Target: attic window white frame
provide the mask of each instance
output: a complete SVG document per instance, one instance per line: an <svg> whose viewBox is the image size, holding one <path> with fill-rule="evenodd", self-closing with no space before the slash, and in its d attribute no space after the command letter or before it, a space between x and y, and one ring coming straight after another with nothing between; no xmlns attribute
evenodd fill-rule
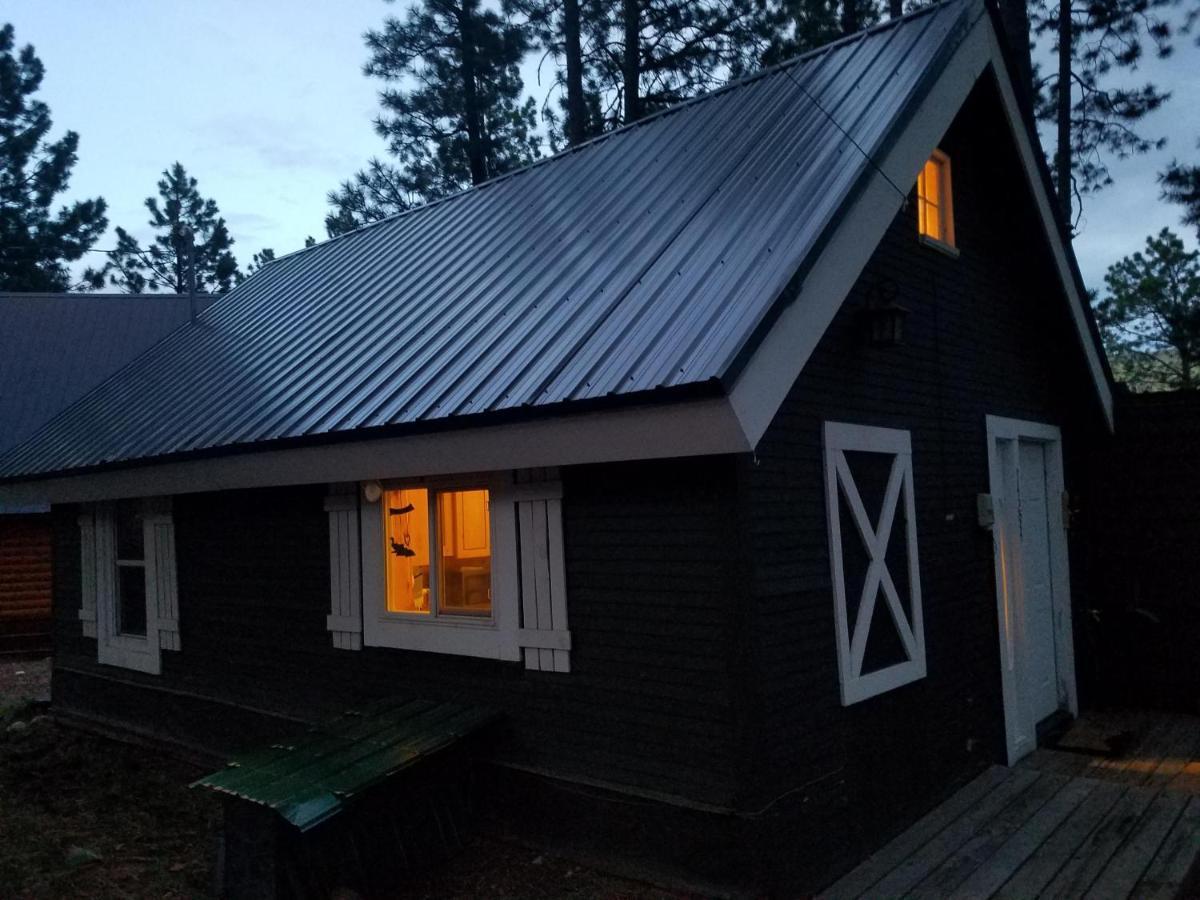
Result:
<svg viewBox="0 0 1200 900"><path fill-rule="evenodd" d="M844 707L923 678L926 670L910 435L908 431L827 421L824 426L824 450L826 503L841 699ZM865 508L844 453L850 451L884 454L893 458L881 510L876 513ZM888 610L906 654L906 660L871 672L863 673L865 650L872 620L882 606ZM911 618L906 614L886 564L886 553L899 503L904 505ZM847 602L842 540L860 540L870 558L852 634ZM840 509L844 498L857 528L858 535L842 535Z"/></svg>
<svg viewBox="0 0 1200 900"><path fill-rule="evenodd" d="M951 163L950 157L940 149L934 149L927 161L923 164L917 180L918 233L920 242L956 258L960 254L956 245ZM926 221L928 205L932 205L938 210L941 227L941 236L934 236L927 231L929 227ZM938 175L937 181L938 191L936 197L928 197L926 189L926 171L931 166L937 167Z"/></svg>
<svg viewBox="0 0 1200 900"><path fill-rule="evenodd" d="M385 492L376 502L361 498L363 606L363 641L364 645L519 661L520 595L517 555L516 511L512 498L512 478L493 473L488 475L404 480L384 483ZM424 616L387 610L386 563L387 553L384 520L384 501L387 489L424 488L431 492L488 488L490 509L492 616Z"/></svg>

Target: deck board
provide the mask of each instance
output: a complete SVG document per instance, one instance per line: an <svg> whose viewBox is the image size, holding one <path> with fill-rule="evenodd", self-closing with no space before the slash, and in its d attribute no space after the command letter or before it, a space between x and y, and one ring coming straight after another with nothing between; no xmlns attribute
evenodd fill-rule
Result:
<svg viewBox="0 0 1200 900"><path fill-rule="evenodd" d="M1180 886L1188 882L1189 875L1197 868L1196 849L1197 837L1200 833L1200 797L1189 797L1187 805L1164 840L1158 852L1134 889L1134 895L1145 900L1164 900L1178 895Z"/></svg>
<svg viewBox="0 0 1200 900"><path fill-rule="evenodd" d="M874 896L885 897L901 896L919 884L936 868L1010 803L1040 779L1040 774L1032 770L1017 770L1011 779L1004 781L977 804L904 861L876 884L871 891Z"/></svg>
<svg viewBox="0 0 1200 900"><path fill-rule="evenodd" d="M1200 881L1200 717L1137 711L1113 711L1085 717L1074 724L1064 744L1074 750L1042 748L1011 769L993 766L822 893L827 898L906 896L921 897L1022 898L1030 897L1171 898ZM1135 739L1116 756L1106 747L1106 737L1129 730Z"/></svg>
<svg viewBox="0 0 1200 900"><path fill-rule="evenodd" d="M1100 786L1098 782L1078 778L1069 780L1057 794L1031 817L1026 825L1014 833L954 889L962 896L987 897L995 895L1010 879L1047 841L1059 829L1060 825L1074 814Z"/></svg>
<svg viewBox="0 0 1200 900"><path fill-rule="evenodd" d="M1177 793L1160 792L1155 796L1144 815L1120 848L1106 864L1086 895L1095 900L1120 900L1130 896L1141 879L1188 802L1188 797Z"/></svg>
<svg viewBox="0 0 1200 900"><path fill-rule="evenodd" d="M1003 781L1013 777L1012 771L1002 766L992 766L948 799L829 888L823 895L827 900L848 900L859 897L873 887L884 877L992 791Z"/></svg>
<svg viewBox="0 0 1200 900"><path fill-rule="evenodd" d="M912 897L945 897L967 879L1000 849L1011 836L1019 832L1054 798L1068 785L1069 779L1065 776L1054 774L1042 774L1038 780L983 826L913 889Z"/></svg>

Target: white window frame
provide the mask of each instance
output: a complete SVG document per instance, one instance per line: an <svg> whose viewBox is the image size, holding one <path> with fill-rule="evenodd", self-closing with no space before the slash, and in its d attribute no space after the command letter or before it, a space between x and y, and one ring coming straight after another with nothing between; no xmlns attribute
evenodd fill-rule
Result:
<svg viewBox="0 0 1200 900"><path fill-rule="evenodd" d="M842 705L850 705L926 677L926 666L910 435L908 431L827 421L824 426L824 449L826 504L840 685ZM853 634L850 629L846 593L840 511L844 497L859 532L849 540L860 540L870 559ZM878 521L865 508L846 459L845 450L892 455L893 462ZM881 605L889 611L908 659L879 670L863 674L864 654L871 624ZM896 510L900 502L904 503L911 619L905 613L884 560Z"/></svg>
<svg viewBox="0 0 1200 900"><path fill-rule="evenodd" d="M462 615L441 615L389 612L387 606L385 533L383 515L384 494L373 503L362 495L361 511L363 602L363 641L364 645L519 661L520 593L517 553L516 512L511 474L492 473L483 475L446 478L412 479L382 484L384 490L422 488L435 492L486 488L489 492L491 555L492 615L487 618ZM430 497L431 510L436 506L435 496Z"/></svg>
<svg viewBox="0 0 1200 900"><path fill-rule="evenodd" d="M161 668L158 599L159 578L156 570L155 527L163 501L142 500L143 528L143 559L136 561L118 559L117 555L116 504L112 502L97 504L95 516L95 569L94 573L97 656L99 663L159 675ZM118 628L119 568L130 566L142 569L146 609L146 635L138 636L121 633Z"/></svg>

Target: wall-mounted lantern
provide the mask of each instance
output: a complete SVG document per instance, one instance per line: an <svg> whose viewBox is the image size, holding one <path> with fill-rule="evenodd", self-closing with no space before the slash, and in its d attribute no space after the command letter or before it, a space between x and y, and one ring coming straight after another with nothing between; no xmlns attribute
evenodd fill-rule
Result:
<svg viewBox="0 0 1200 900"><path fill-rule="evenodd" d="M869 343L874 346L896 346L903 343L904 333L904 322L910 310L897 302L898 289L894 281L877 282L870 290L866 302L865 317L867 321Z"/></svg>

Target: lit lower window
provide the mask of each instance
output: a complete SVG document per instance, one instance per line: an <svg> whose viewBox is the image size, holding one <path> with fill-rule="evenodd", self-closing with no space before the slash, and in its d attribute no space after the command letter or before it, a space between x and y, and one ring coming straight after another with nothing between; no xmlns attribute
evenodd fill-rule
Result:
<svg viewBox="0 0 1200 900"><path fill-rule="evenodd" d="M116 553L116 585L115 630L117 634L145 637L147 633L146 572L144 518L140 503L132 500L123 500L117 502L114 518Z"/></svg>
<svg viewBox="0 0 1200 900"><path fill-rule="evenodd" d="M954 246L954 233L951 194L950 159L940 151L935 151L919 173L917 186L919 230L920 235L950 246Z"/></svg>
<svg viewBox="0 0 1200 900"><path fill-rule="evenodd" d="M437 617L470 616L486 618L492 616L489 492L485 489L459 490L431 490L424 488L386 490L384 497L387 612Z"/></svg>

